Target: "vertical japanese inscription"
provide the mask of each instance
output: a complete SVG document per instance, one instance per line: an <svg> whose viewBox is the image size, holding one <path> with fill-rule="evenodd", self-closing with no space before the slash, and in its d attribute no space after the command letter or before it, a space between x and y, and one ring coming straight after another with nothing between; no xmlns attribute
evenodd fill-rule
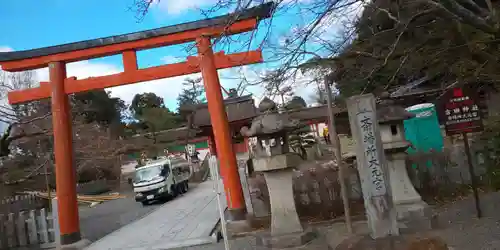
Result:
<svg viewBox="0 0 500 250"><path fill-rule="evenodd" d="M380 135L374 94L365 94L367 95L354 96L349 98L346 103L348 108L350 125L353 137L356 141L356 150L357 166L361 181L364 201L368 221L368 225L371 230L371 235L373 239L399 234L396 218L397 216L392 200L390 186L390 177L387 172L383 146Z"/></svg>
<svg viewBox="0 0 500 250"><path fill-rule="evenodd" d="M369 178L369 181L372 186L371 191L373 196L379 196L386 195L387 193L386 187L381 166L381 159L378 152L376 141L374 126L374 121L376 121L375 112L372 110L365 110L357 114L357 120L360 133L362 139L361 142L363 146L365 157L364 156L365 163L368 168L368 173L366 173L366 177Z"/></svg>

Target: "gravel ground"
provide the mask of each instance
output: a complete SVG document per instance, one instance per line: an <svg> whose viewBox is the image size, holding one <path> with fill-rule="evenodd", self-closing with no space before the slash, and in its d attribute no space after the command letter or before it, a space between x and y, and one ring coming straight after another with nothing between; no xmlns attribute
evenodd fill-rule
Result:
<svg viewBox="0 0 500 250"><path fill-rule="evenodd" d="M444 229L437 230L437 234L441 236L455 250L493 250L500 249L500 191L494 193L482 194L480 198L483 215L482 219L477 219L474 200L471 196L465 200L458 201L439 209L439 219L440 225Z"/></svg>
<svg viewBox="0 0 500 250"><path fill-rule="evenodd" d="M500 250L500 192L484 194L480 196L483 217L477 220L474 200L472 197L452 203L438 209L440 228L434 232L445 240L453 250ZM231 250L260 250L265 248L258 247L254 237L238 238L231 241ZM213 250L224 249L224 244L221 242L216 244L192 247L181 249L188 250ZM332 227L318 228L325 234L326 238L337 237L337 234L343 229L343 225L337 228ZM310 248L303 248L304 250L325 249L312 247Z"/></svg>

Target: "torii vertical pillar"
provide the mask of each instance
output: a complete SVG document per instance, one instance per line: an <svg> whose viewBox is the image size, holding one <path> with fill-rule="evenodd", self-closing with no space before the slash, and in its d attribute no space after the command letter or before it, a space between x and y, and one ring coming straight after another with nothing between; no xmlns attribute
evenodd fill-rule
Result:
<svg viewBox="0 0 500 250"><path fill-rule="evenodd" d="M71 113L68 97L64 89L64 82L66 78L66 67L64 62L53 62L49 64L49 71L51 90L53 129L55 159L56 191L59 216L60 241L62 245L70 245L79 242L81 238L79 223L78 207L76 193L76 171L73 164L73 151Z"/></svg>
<svg viewBox="0 0 500 250"><path fill-rule="evenodd" d="M229 211L231 220L240 220L245 219L246 209L243 193L238 170L237 162L232 143L229 125L222 94L218 73L215 64L214 55L211 43L210 38L206 36L202 36L196 40L198 50L200 67L205 88L209 111L211 115L211 121L216 144L216 148L221 168L221 172Z"/></svg>

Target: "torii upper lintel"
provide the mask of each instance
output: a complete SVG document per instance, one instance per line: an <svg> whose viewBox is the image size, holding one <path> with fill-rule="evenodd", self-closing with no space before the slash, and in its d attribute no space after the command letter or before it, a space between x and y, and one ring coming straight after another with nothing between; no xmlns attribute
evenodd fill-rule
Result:
<svg viewBox="0 0 500 250"><path fill-rule="evenodd" d="M270 17L274 7L274 3L270 2L249 9L234 13L213 18L175 25L144 31L78 42L48 47L22 51L4 52L0 52L0 62L3 70L11 72L22 71L47 67L49 62L58 61L63 61L67 63L113 55L119 54L125 51L130 50L136 51L195 41L199 37L203 35L213 37L237 34L249 31L254 30L260 20Z"/></svg>

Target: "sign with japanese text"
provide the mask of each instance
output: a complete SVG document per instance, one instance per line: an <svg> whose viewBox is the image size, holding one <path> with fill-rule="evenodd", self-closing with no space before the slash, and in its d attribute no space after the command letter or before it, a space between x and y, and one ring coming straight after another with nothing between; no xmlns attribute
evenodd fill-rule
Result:
<svg viewBox="0 0 500 250"><path fill-rule="evenodd" d="M360 128L360 134L362 139L361 142L362 143L365 155L364 160L365 160L365 164L368 168L370 181L373 186L372 193L373 196L378 196L385 195L387 192L385 183L383 177L383 173L381 167L381 160L377 149L374 126L374 122L376 121L376 113L372 110L367 109L357 114L358 127Z"/></svg>
<svg viewBox="0 0 500 250"><path fill-rule="evenodd" d="M445 93L440 99L437 112L445 126L446 134L449 135L474 132L478 132L483 130L482 116L476 93L472 90L467 88L453 88Z"/></svg>

